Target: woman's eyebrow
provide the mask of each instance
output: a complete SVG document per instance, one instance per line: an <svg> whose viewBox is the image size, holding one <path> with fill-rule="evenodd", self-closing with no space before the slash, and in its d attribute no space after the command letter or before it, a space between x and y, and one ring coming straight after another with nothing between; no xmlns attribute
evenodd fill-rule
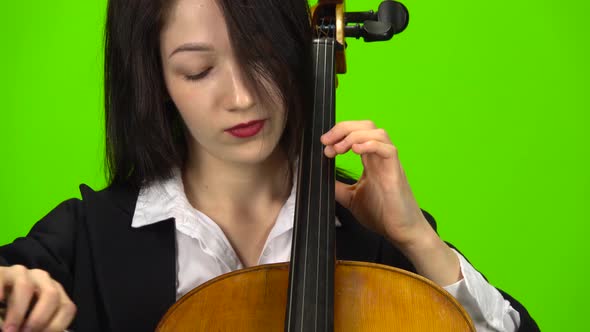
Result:
<svg viewBox="0 0 590 332"><path fill-rule="evenodd" d="M173 51L169 56L169 58L171 57L175 54L180 52L189 51L212 51L213 49L212 45L201 43L187 43L180 46Z"/></svg>

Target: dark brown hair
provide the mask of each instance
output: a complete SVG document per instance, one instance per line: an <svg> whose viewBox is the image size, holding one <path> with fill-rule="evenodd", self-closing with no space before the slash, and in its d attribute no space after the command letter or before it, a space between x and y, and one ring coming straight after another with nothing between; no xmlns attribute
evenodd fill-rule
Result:
<svg viewBox="0 0 590 332"><path fill-rule="evenodd" d="M105 32L105 61L104 70L106 142L106 165L108 184L121 183L137 186L170 176L173 169L182 167L187 158L187 144L182 121L177 110L167 94L163 77L160 56L160 33L165 21L167 13L174 1L160 0L109 0ZM288 158L293 162L299 149L299 137L305 110L309 110L309 94L306 90L311 84L310 50L312 37L307 0L217 0L225 18L232 44L247 79L259 83L263 79L274 84L287 110L287 124L279 145L287 151ZM257 84L257 90L261 90L262 84Z"/></svg>

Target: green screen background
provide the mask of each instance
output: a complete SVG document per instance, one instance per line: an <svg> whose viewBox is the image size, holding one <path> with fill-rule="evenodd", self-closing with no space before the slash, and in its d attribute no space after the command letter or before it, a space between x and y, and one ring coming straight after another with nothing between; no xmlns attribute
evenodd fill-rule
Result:
<svg viewBox="0 0 590 332"><path fill-rule="evenodd" d="M544 331L581 331L590 291L583 285L590 255L586 245L589 219L586 210L589 182L588 132L589 86L589 23L585 23L590 5L582 0L554 2L525 0L490 2L459 0L453 2L405 0L412 15L408 29L389 43L369 44L351 40L347 52L349 73L340 77L337 99L339 120L370 119L387 130L397 148L419 204L437 218L441 236L456 245L493 283L524 303ZM106 1L36 0L3 3L0 18L1 51L0 56L0 207L0 245L26 234L33 223L66 198L79 197L78 184L85 183L96 189L104 187L102 103L102 35ZM347 4L349 10L377 9L378 1L352 0ZM338 165L360 172L359 159L352 155L339 158Z"/></svg>

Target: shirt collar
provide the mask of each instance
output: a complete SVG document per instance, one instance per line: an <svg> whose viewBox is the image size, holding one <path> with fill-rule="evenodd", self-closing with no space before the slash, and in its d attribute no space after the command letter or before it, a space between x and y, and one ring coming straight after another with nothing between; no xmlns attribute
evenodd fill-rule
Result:
<svg viewBox="0 0 590 332"><path fill-rule="evenodd" d="M134 228L138 228L156 223L173 218L176 220L183 220L188 211L193 211L195 210L189 202L185 193L181 173L179 169L174 169L172 177L164 180L154 181L150 185L142 187L139 192L131 226ZM293 227L294 212L296 200L296 194L297 172L294 173L291 192L280 213L277 223L268 236L276 236L292 229ZM342 225L337 217L335 223L337 228Z"/></svg>
<svg viewBox="0 0 590 332"><path fill-rule="evenodd" d="M154 181L150 185L142 187L139 192L131 226L137 228L153 224L172 218L177 218L180 216L176 212L182 209L190 206L185 194L180 170L174 169L172 177L164 180Z"/></svg>

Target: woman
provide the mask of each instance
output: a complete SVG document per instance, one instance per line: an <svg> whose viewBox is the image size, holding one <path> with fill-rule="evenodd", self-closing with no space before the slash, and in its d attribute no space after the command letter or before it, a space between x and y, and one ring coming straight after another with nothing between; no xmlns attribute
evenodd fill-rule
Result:
<svg viewBox="0 0 590 332"><path fill-rule="evenodd" d="M67 200L36 224L28 235L0 249L0 299L8 299L4 331L59 331L71 326L80 331L151 331L171 304L194 287L218 275L244 267L289 260L293 219L295 167L303 113L308 111L309 61L311 34L306 1L222 0L109 0L105 55L106 131L110 186L97 193L82 185L82 200ZM510 296L493 288L465 259L436 236L433 219L418 208L388 134L368 121L341 122L321 137L327 158L351 151L362 156L364 174L354 186L337 182L338 258L379 262L415 271L444 287L464 305L480 331L526 331L539 329L523 307Z"/></svg>

